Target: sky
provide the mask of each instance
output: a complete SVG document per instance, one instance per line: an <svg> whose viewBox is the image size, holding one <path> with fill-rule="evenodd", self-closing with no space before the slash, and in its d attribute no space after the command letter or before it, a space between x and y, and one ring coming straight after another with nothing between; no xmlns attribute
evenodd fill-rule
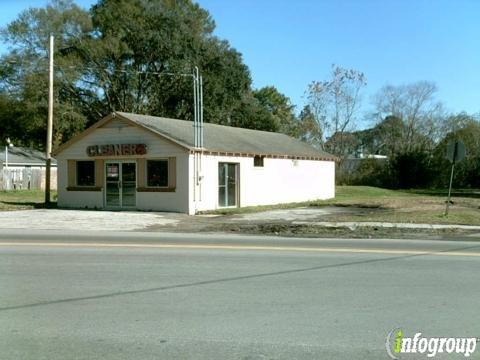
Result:
<svg viewBox="0 0 480 360"><path fill-rule="evenodd" d="M209 11L217 26L215 32L217 36L230 42L231 46L243 54L244 61L249 67L255 88L272 85L289 97L299 112L305 103L304 94L308 84L315 80L321 81L328 78L332 64L361 71L366 75L368 83L363 92L362 112L368 113L373 95L385 84L400 85L423 80L434 81L438 87L437 99L443 102L450 112L480 113L480 21L480 1L476 0L275 0L199 0L199 5ZM0 26L4 26L18 15L23 9L45 5L48 0L0 0ZM88 9L96 0L76 0L78 4ZM0 52L6 48L0 45Z"/></svg>

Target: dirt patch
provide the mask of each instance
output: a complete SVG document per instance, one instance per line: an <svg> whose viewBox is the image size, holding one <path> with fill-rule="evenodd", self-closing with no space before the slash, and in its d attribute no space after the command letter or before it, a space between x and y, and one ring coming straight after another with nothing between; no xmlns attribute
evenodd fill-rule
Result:
<svg viewBox="0 0 480 360"><path fill-rule="evenodd" d="M371 204L353 203L340 203L336 205L336 207L345 208L364 209L387 209L381 204Z"/></svg>
<svg viewBox="0 0 480 360"><path fill-rule="evenodd" d="M463 238L474 233L475 231L454 229L412 229L394 228L372 227L368 226L352 229L344 226L332 227L319 226L314 224L308 225L277 223L237 224L225 224L204 227L201 231L210 232L217 232L238 233L262 235L274 235L290 237L311 237L330 238L334 237L363 238L409 238L438 239L444 237L452 238L453 237Z"/></svg>

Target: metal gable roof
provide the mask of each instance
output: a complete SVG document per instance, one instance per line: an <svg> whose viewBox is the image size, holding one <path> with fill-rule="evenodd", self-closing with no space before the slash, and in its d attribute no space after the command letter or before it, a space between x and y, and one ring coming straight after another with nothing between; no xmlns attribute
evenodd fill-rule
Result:
<svg viewBox="0 0 480 360"><path fill-rule="evenodd" d="M213 152L244 153L248 154L269 155L300 157L319 158L332 161L336 159L333 155L317 149L306 143L283 134L214 124L204 123L204 149ZM192 121L181 120L159 117L121 112L115 112L119 117L127 119L158 134L163 135L177 142L181 145L194 149L193 125Z"/></svg>
<svg viewBox="0 0 480 360"><path fill-rule="evenodd" d="M27 148L17 147L8 147L8 163L12 165L17 164L21 165L24 164L31 165L36 164L44 166L46 162L46 158L45 153L37 150ZM0 150L0 162L5 162L5 147ZM56 160L52 158L52 164L56 164Z"/></svg>

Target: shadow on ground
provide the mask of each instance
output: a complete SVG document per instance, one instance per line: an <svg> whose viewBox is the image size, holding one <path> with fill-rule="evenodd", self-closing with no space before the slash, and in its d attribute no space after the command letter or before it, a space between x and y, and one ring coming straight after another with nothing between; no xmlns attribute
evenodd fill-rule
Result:
<svg viewBox="0 0 480 360"><path fill-rule="evenodd" d="M52 209L57 208L57 204L56 202L52 202L48 205L42 202L41 203L37 202L33 202L13 201L0 201L0 204L4 204L8 207L12 206L17 207L21 207L37 209L43 209L48 208Z"/></svg>

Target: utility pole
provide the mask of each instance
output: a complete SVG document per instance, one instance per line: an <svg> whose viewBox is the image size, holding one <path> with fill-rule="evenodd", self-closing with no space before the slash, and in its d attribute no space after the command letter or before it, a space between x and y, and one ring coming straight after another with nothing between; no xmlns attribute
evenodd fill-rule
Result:
<svg viewBox="0 0 480 360"><path fill-rule="evenodd" d="M53 92L54 70L54 37L51 33L49 44L49 89L48 110L47 133L46 156L46 166L45 189L45 204L47 207L50 203L51 171L51 161L52 143L53 121L53 98L54 94Z"/></svg>

